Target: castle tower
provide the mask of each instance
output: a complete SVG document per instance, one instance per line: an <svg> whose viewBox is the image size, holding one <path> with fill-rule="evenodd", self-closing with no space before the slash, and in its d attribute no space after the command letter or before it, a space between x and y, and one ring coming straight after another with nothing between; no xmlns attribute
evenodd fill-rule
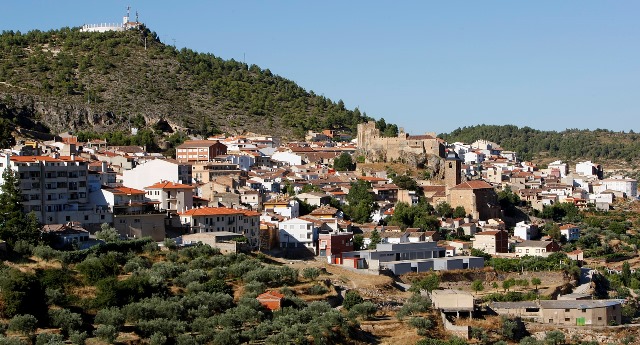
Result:
<svg viewBox="0 0 640 345"><path fill-rule="evenodd" d="M462 161L460 160L455 152L449 152L445 159L445 168L444 172L445 186L449 189L461 183L461 171Z"/></svg>

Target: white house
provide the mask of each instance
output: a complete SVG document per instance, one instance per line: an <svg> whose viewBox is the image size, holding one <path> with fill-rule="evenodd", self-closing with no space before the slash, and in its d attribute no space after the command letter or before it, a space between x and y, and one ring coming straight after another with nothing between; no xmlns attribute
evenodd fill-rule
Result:
<svg viewBox="0 0 640 345"><path fill-rule="evenodd" d="M193 186L166 181L161 181L149 186L144 187L147 198L159 202L158 207L159 210L163 210L180 213L192 208L193 208Z"/></svg>
<svg viewBox="0 0 640 345"><path fill-rule="evenodd" d="M526 223L525 220L517 223L514 229L514 236L519 237L524 240L531 240L538 236L538 226L534 224Z"/></svg>
<svg viewBox="0 0 640 345"><path fill-rule="evenodd" d="M482 163L485 159L485 154L478 150L474 151L471 151L467 152L464 156L464 162L467 164L477 164Z"/></svg>
<svg viewBox="0 0 640 345"><path fill-rule="evenodd" d="M150 160L138 165L134 168L130 170L125 170L122 174L123 184L132 188L139 189L144 189L150 182L159 181L168 181L187 184L192 183L192 170L191 165L168 159L166 160L157 159Z"/></svg>
<svg viewBox="0 0 640 345"><path fill-rule="evenodd" d="M297 218L300 214L299 215L300 203L295 199L275 199L267 201L263 204L263 207L266 212L272 212L288 218Z"/></svg>
<svg viewBox="0 0 640 345"><path fill-rule="evenodd" d="M315 243L318 237L318 230L312 222L297 218L294 218L286 221L280 222L279 226L280 248L305 248L315 253Z"/></svg>
<svg viewBox="0 0 640 345"><path fill-rule="evenodd" d="M569 169L567 164L559 160L548 164L548 170L550 171L554 169L556 169L561 172L560 173L561 177L565 177L568 173Z"/></svg>
<svg viewBox="0 0 640 345"><path fill-rule="evenodd" d="M239 169L243 171L249 171L255 163L255 158L252 156L241 154L229 154L225 155L216 157L217 160L222 160L233 163L238 165Z"/></svg>
<svg viewBox="0 0 640 345"><path fill-rule="evenodd" d="M637 192L638 189L637 180L628 178L624 178L620 176L614 176L614 177L602 180L601 182L605 187L605 189L622 192L628 197L633 198L637 198L638 195Z"/></svg>
<svg viewBox="0 0 640 345"><path fill-rule="evenodd" d="M565 237L568 241L575 241L579 239L580 235L580 228L575 225L571 224L565 224L560 227L560 231L561 235Z"/></svg>
<svg viewBox="0 0 640 345"><path fill-rule="evenodd" d="M581 175L588 176L597 176L601 178L602 177L603 169L601 165L595 164L590 161L586 161L584 162L580 162L576 164L576 170L575 168L576 173Z"/></svg>
<svg viewBox="0 0 640 345"><path fill-rule="evenodd" d="M182 225L188 228L190 233L221 232L232 232L246 237L250 245L254 248L258 246L259 238L260 214L254 211L219 207L205 207L201 208L194 208L179 214Z"/></svg>
<svg viewBox="0 0 640 345"><path fill-rule="evenodd" d="M296 154L289 152L276 152L270 157L274 161L278 161L286 164L290 166L297 165L302 165L302 157Z"/></svg>

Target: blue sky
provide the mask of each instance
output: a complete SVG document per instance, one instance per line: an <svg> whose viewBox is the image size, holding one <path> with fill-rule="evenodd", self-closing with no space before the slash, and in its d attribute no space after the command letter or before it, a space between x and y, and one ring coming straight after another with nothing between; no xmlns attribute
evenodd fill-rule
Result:
<svg viewBox="0 0 640 345"><path fill-rule="evenodd" d="M129 5L140 13L140 19L166 43L216 55L258 65L335 101L342 99L348 108L358 107L370 116L398 124L410 133L447 132L459 127L480 124L512 124L546 130L562 130L566 128L628 130L640 131L640 2L636 1L383 1L370 0L276 1L133 1L109 1L21 0L3 4L0 13L0 30L48 29L102 22L119 22Z"/></svg>

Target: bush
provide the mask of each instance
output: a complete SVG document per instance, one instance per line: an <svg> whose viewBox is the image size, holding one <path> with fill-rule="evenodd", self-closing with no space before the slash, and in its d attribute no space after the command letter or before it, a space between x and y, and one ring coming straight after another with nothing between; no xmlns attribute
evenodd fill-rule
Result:
<svg viewBox="0 0 640 345"><path fill-rule="evenodd" d="M16 337L8 337L0 336L0 345L28 345L28 343L24 340L20 338Z"/></svg>
<svg viewBox="0 0 640 345"><path fill-rule="evenodd" d="M306 279L314 280L320 275L320 271L318 268L314 267L306 267L308 268L304 268L302 272L302 276Z"/></svg>
<svg viewBox="0 0 640 345"><path fill-rule="evenodd" d="M152 334L149 340L149 344L152 345L164 345L167 341L167 337L164 335L160 333L156 333Z"/></svg>
<svg viewBox="0 0 640 345"><path fill-rule="evenodd" d="M545 336L545 343L549 345L560 345L565 343L565 334L561 331L557 330L554 330L547 332Z"/></svg>
<svg viewBox="0 0 640 345"><path fill-rule="evenodd" d="M193 336L192 336L188 334L180 334L176 339L176 344L179 345L196 345L198 344Z"/></svg>
<svg viewBox="0 0 640 345"><path fill-rule="evenodd" d="M314 295L322 295L328 292L328 289L324 286L319 284L315 284L307 289L306 292L307 294Z"/></svg>
<svg viewBox="0 0 640 345"><path fill-rule="evenodd" d="M46 300L48 305L56 305L60 306L66 304L67 302L67 295L63 290L59 289L50 288L46 288L45 291Z"/></svg>
<svg viewBox="0 0 640 345"><path fill-rule="evenodd" d="M95 317L94 322L97 324L114 326L118 330L123 326L125 322L125 318L123 312L119 308L115 307L111 307L109 308L105 308L98 311Z"/></svg>
<svg viewBox="0 0 640 345"><path fill-rule="evenodd" d="M51 320L51 325L61 328L64 333L68 334L72 331L76 331L80 329L83 323L81 315L76 313L73 313L67 309L53 309L49 311L49 315Z"/></svg>
<svg viewBox="0 0 640 345"><path fill-rule="evenodd" d="M349 317L354 318L360 317L365 320L369 320L373 318L378 308L370 301L366 301L352 306L349 312Z"/></svg>
<svg viewBox="0 0 640 345"><path fill-rule="evenodd" d="M63 336L59 334L45 333L41 333L36 337L36 341L35 344L38 345L63 345L65 344Z"/></svg>
<svg viewBox="0 0 640 345"><path fill-rule="evenodd" d="M99 325L94 332L94 335L99 338L109 343L113 343L117 337L118 335L118 331L114 326L108 325Z"/></svg>
<svg viewBox="0 0 640 345"><path fill-rule="evenodd" d="M146 269L151 267L149 260L144 257L138 256L136 256L127 261L123 268L124 272L129 273L143 269Z"/></svg>
<svg viewBox="0 0 640 345"><path fill-rule="evenodd" d="M440 279L439 275L435 273L431 273L422 279L418 281L413 281L410 289L408 290L418 294L421 290L432 291L438 288L440 283Z"/></svg>
<svg viewBox="0 0 640 345"><path fill-rule="evenodd" d="M35 275L23 272L13 269L6 269L0 276L0 294L3 303L0 306L0 314L6 318L21 314L28 314L33 315L37 318L41 318L46 317L47 308L44 293L41 288L41 285Z"/></svg>
<svg viewBox="0 0 640 345"><path fill-rule="evenodd" d="M354 290L350 290L346 292L345 297L343 302L343 306L346 310L350 310L351 308L352 307L360 303L364 303L364 300L360 295L358 291Z"/></svg>
<svg viewBox="0 0 640 345"><path fill-rule="evenodd" d="M33 250L33 255L47 261L59 258L59 252L55 250L49 246L45 245L38 245L40 246L36 246Z"/></svg>
<svg viewBox="0 0 640 345"><path fill-rule="evenodd" d="M19 240L14 243L13 247L13 251L19 255L27 257L32 255L34 247L28 242L23 240Z"/></svg>
<svg viewBox="0 0 640 345"><path fill-rule="evenodd" d="M184 333L186 329L186 324L184 321L164 319L165 318L158 318L151 320L139 321L136 326L136 329L144 336L150 336L154 334L161 334L167 337L175 337L182 333Z"/></svg>
<svg viewBox="0 0 640 345"><path fill-rule="evenodd" d="M432 302L426 297L416 294L414 294L402 307L397 313L396 317L401 320L406 316L417 313L427 312Z"/></svg>
<svg viewBox="0 0 640 345"><path fill-rule="evenodd" d="M10 319L8 327L8 331L13 331L21 333L25 335L29 335L36 331L38 321L36 317L32 315L26 314L21 315L17 315Z"/></svg>
<svg viewBox="0 0 640 345"><path fill-rule="evenodd" d="M433 328L433 323L430 319L423 317L412 317L409 321L409 325L412 327L417 329L417 331L418 335L425 336L427 333L427 331Z"/></svg>
<svg viewBox="0 0 640 345"><path fill-rule="evenodd" d="M265 286L262 282L253 281L245 285L244 289L244 293L247 294L251 294L256 295L256 296L265 292Z"/></svg>
<svg viewBox="0 0 640 345"><path fill-rule="evenodd" d="M75 331L70 333L69 338L69 339L73 345L85 345L87 337L87 332L79 332Z"/></svg>
<svg viewBox="0 0 640 345"><path fill-rule="evenodd" d="M90 283L94 283L102 279L115 276L120 272L120 267L117 261L116 255L114 252L97 257L88 257L76 266L76 269L84 276L86 281Z"/></svg>

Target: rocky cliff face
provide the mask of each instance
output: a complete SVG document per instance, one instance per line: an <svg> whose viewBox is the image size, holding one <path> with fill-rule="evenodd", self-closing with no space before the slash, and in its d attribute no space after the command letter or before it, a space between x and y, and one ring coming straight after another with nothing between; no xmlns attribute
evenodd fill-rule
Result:
<svg viewBox="0 0 640 345"><path fill-rule="evenodd" d="M57 133L69 130L74 131L89 128L94 128L107 130L117 128L118 122L115 115L109 112L95 112L89 106L69 103L63 103L52 100L48 100L43 97L5 92L0 92L0 107L6 108L9 115L15 118L18 129L24 129L47 133Z"/></svg>

